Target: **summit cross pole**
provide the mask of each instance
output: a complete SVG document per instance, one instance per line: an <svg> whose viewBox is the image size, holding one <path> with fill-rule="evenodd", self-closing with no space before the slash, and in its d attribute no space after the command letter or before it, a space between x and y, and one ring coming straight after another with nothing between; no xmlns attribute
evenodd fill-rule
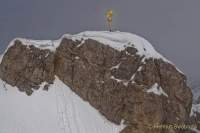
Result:
<svg viewBox="0 0 200 133"><path fill-rule="evenodd" d="M110 32L112 32L112 23L113 11L112 10L108 10L106 13L106 17L108 26Z"/></svg>

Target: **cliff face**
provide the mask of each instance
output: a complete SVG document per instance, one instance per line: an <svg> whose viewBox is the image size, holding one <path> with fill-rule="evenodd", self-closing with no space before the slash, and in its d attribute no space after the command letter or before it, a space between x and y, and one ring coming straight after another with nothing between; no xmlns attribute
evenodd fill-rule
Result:
<svg viewBox="0 0 200 133"><path fill-rule="evenodd" d="M157 124L181 124L187 121L190 112L192 101L192 94L186 83L186 77L176 69L174 65L161 58L155 58L151 57L147 58L138 54L139 50L133 44L124 46L124 49L118 50L108 45L106 45L92 38L88 38L83 41L81 40L75 40L72 38L63 37L55 51L47 49L41 49L33 45L27 46L23 41L15 40L14 44L8 49L4 56L0 66L0 77L9 84L18 87L20 91L23 91L30 95L37 89L38 89L41 83L46 82L45 90L48 90L48 85L53 83L55 75L72 89L77 94L83 99L88 102L109 120L117 124L123 122L126 126L122 132L123 133L177 133L181 130L169 129L155 129L151 127ZM146 51L145 47L143 50Z"/></svg>

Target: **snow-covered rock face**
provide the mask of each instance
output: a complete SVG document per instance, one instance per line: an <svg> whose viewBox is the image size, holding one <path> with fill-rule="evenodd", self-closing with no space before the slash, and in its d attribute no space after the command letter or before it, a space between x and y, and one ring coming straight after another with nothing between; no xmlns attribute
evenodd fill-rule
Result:
<svg viewBox="0 0 200 133"><path fill-rule="evenodd" d="M112 32L104 31L100 32L94 31L88 31L73 35L64 35L64 37L71 39L75 41L77 40L82 41L89 39L95 40L103 44L108 45L113 48L120 51L124 50L127 47L133 47L137 49L137 54L141 56L145 56L147 58L155 58L159 59L160 58L166 61L168 61L168 60L158 53L148 41L141 37L134 34L123 32Z"/></svg>
<svg viewBox="0 0 200 133"><path fill-rule="evenodd" d="M163 122L168 123L177 123L184 122L187 118L191 107L192 97L191 92L186 83L186 77L181 73L168 61L157 52L154 49L145 39L129 33L115 32L85 32L75 35L65 35L60 39L56 41L36 41L24 39L16 39L10 44L3 57L0 67L0 76L3 81L13 86L17 86L19 90L25 92L31 97L41 91L33 92L39 89L44 89L50 92L56 76L82 99L88 102L104 116L109 121L119 126L123 120L126 127L121 131L124 133L131 133L135 132L140 133L160 133L159 131L151 130L151 126L158 123L163 124ZM104 133L110 133L109 131ZM166 132L172 132L167 130Z"/></svg>
<svg viewBox="0 0 200 133"><path fill-rule="evenodd" d="M17 38L12 41L8 47L8 48L13 45L13 44L16 40L20 40L23 44L28 46L33 45L38 48L43 49L48 49L54 52L59 45L62 39L65 38L72 39L73 41L77 41L81 42L79 46L85 42L83 41L90 39L95 40L105 45L108 45L113 48L120 51L124 50L127 47L135 47L133 48L137 49L137 54L146 58L151 58L162 59L167 62L170 62L155 50L151 44L148 41L141 37L134 34L129 33L125 32L121 32L117 31L118 32L99 31L86 31L75 35L67 34L63 35L60 39L56 40L34 40L21 38Z"/></svg>

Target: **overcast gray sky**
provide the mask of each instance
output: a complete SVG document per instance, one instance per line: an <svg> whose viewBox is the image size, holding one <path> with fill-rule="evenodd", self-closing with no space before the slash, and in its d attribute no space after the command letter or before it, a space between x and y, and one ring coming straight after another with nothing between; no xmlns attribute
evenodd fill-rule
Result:
<svg viewBox="0 0 200 133"><path fill-rule="evenodd" d="M0 0L0 53L4 51L10 40L16 37L26 37L36 39L56 39L65 33L76 33L87 30L106 30L104 14L107 9L112 8L114 11L114 28L121 31L136 33L144 37L151 42L154 47L167 58L173 62L185 73L193 80L196 80L200 82L200 37L200 0Z"/></svg>

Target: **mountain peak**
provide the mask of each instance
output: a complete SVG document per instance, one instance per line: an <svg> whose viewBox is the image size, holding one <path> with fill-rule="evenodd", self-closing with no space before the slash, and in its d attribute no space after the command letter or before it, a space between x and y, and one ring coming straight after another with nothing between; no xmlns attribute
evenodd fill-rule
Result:
<svg viewBox="0 0 200 133"><path fill-rule="evenodd" d="M65 34L59 39L54 41L46 40L41 41L18 38L13 40L10 44L3 57L0 67L0 78L5 82L19 89L19 91L24 92L29 96L32 97L38 89L42 89L48 92L55 83L55 79L61 81L67 86L83 100L89 102L92 107L96 109L111 122L117 125L124 125L123 133L141 132L160 133L153 130L151 132L149 128L158 123L162 124L169 123L179 123L183 122L188 118L191 107L192 99L192 94L190 89L187 85L186 78L181 72L177 70L175 66L159 54L148 41L134 34L121 32L91 31L87 31L75 35ZM90 129L85 131L90 133ZM68 115L64 113L64 117ZM171 129L175 132L176 130Z"/></svg>

